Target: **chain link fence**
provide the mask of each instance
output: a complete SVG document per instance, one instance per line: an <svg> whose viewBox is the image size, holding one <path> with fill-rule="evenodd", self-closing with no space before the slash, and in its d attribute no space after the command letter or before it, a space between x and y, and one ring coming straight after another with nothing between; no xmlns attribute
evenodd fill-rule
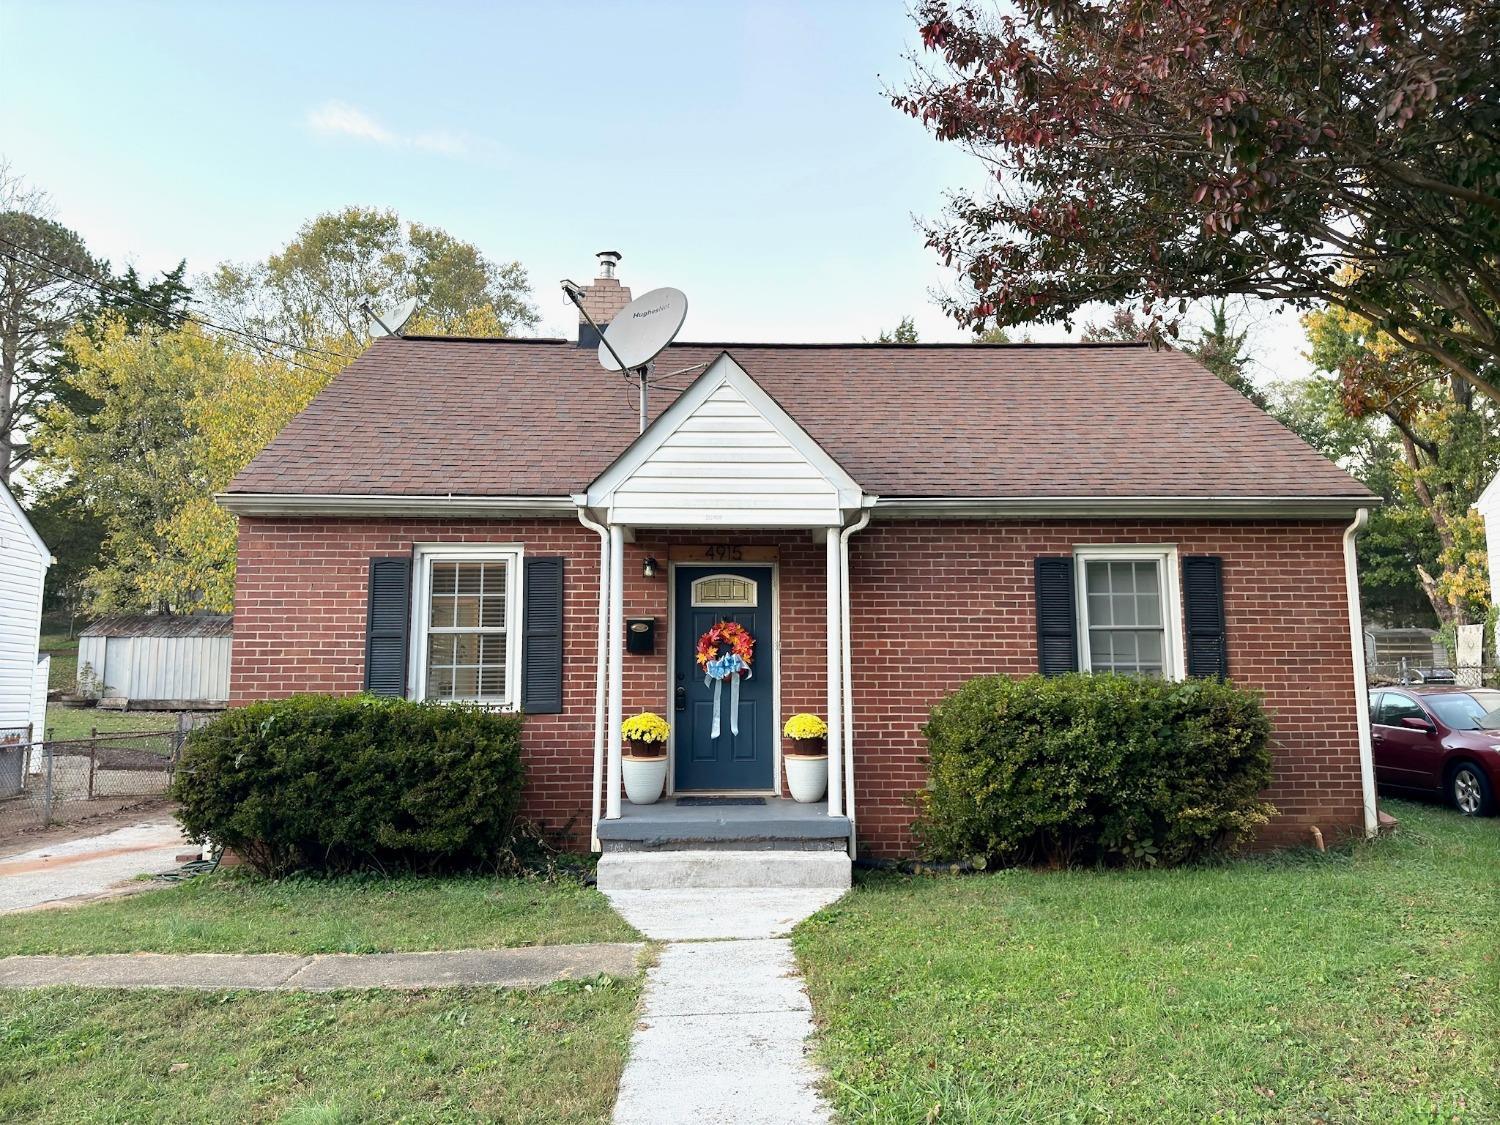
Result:
<svg viewBox="0 0 1500 1125"><path fill-rule="evenodd" d="M171 730L94 735L85 739L65 740L47 739L0 748L0 838L115 811L168 792L190 724L184 723Z"/></svg>
<svg viewBox="0 0 1500 1125"><path fill-rule="evenodd" d="M1401 686L1446 685L1476 688L1480 687L1500 688L1500 667L1487 664L1431 664L1404 659L1387 663L1374 663L1367 665L1367 679L1370 686Z"/></svg>

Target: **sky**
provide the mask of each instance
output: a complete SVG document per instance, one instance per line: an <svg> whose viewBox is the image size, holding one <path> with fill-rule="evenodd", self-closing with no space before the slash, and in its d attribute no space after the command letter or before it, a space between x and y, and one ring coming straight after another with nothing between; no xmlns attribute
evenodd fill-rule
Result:
<svg viewBox="0 0 1500 1125"><path fill-rule="evenodd" d="M527 268L544 335L570 335L575 318L557 282L592 278L596 250L621 250L620 279L637 292L672 284L690 298L683 340L831 341L868 339L912 315L923 341L967 339L934 300L953 280L925 245L919 222L940 216L946 190L979 184L976 161L892 108L886 94L909 76L916 31L901 0L660 3L181 3L0 0L0 159L52 197L59 221L77 230L95 254L154 273L186 257L191 275L224 260L256 261L282 247L309 217L351 204L382 206L475 243L490 257ZM1245 309L1260 380L1305 372L1295 317ZM1033 329L1037 339L1066 339L1061 327Z"/></svg>

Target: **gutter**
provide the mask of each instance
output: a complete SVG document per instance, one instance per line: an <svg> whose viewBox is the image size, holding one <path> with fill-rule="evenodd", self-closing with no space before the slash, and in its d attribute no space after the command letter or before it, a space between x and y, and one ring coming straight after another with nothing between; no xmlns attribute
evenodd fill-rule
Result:
<svg viewBox="0 0 1500 1125"><path fill-rule="evenodd" d="M1351 651L1354 679L1357 732L1361 772L1364 830L1367 838L1374 838L1378 831L1378 816L1368 700L1368 689L1356 551L1356 538L1369 519L1369 509L1361 507L1343 534L1346 593L1349 617Z"/></svg>
<svg viewBox="0 0 1500 1125"><path fill-rule="evenodd" d="M864 529L871 520L872 506L865 506L858 520L841 531L839 547L840 560L841 632L841 673L842 723L844 786L843 795L844 813L849 822L849 853L852 860L856 856L854 758L851 635L851 600L849 580L849 541L852 535Z"/></svg>
<svg viewBox="0 0 1500 1125"><path fill-rule="evenodd" d="M1000 519L1046 518L1215 518L1348 519L1355 511L1380 502L1369 494L1328 497L1181 497L1159 496L1116 497L1089 496L1041 497L878 497L875 506L875 517L886 519L979 518Z"/></svg>
<svg viewBox="0 0 1500 1125"><path fill-rule="evenodd" d="M1380 502L1370 495L1352 495L1341 497L1196 497L1145 496L1137 497L880 497L874 501L874 519L943 519L1110 518L1207 518L1348 519L1358 510ZM243 516L448 517L511 518L571 516L578 508L573 496L489 496L455 495L297 494L224 492L214 499L232 513Z"/></svg>
<svg viewBox="0 0 1500 1125"><path fill-rule="evenodd" d="M242 493L228 492L214 495L216 502L229 511L239 516L387 516L516 518L570 515L578 509L571 497L515 496L416 495L412 496L376 495Z"/></svg>
<svg viewBox="0 0 1500 1125"><path fill-rule="evenodd" d="M601 540L596 672L595 715L594 725L595 729L590 817L591 851L600 851L598 832L600 799L603 778L605 745L607 733L605 723L606 697L605 659L608 652L609 613L607 592L609 588L611 553L608 527L590 519L585 508L580 505L577 509L578 519L582 525L597 533Z"/></svg>

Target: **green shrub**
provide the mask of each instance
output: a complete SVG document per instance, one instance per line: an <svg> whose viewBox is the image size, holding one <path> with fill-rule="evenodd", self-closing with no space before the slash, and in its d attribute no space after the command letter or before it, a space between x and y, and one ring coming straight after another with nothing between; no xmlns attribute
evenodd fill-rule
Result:
<svg viewBox="0 0 1500 1125"><path fill-rule="evenodd" d="M195 843L211 838L232 848L260 873L277 876L296 870L453 870L492 867L512 842L523 779L520 749L521 718L475 708L373 698L308 695L250 705L230 712L189 736L173 788L184 830Z"/></svg>
<svg viewBox="0 0 1500 1125"><path fill-rule="evenodd" d="M924 731L930 744L929 787L919 795L918 835L927 854L947 859L972 858L988 862L1115 863L1181 863L1227 847L1253 833L1275 810L1257 796L1271 782L1270 725L1257 695L1214 680L1193 680L1179 683L1105 675L1019 678L985 677L972 680L935 707Z"/></svg>

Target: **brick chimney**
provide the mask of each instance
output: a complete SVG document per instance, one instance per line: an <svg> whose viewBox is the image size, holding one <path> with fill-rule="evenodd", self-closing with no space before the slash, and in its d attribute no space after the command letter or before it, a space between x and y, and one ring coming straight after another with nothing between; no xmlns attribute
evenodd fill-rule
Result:
<svg viewBox="0 0 1500 1125"><path fill-rule="evenodd" d="M592 284L584 289L583 306L601 331L606 328L611 319L632 300L630 287L622 286L616 276L616 268L622 257L619 251L607 250L597 253L598 265L597 275ZM598 347L599 338L580 312L579 319L578 346L583 347Z"/></svg>

